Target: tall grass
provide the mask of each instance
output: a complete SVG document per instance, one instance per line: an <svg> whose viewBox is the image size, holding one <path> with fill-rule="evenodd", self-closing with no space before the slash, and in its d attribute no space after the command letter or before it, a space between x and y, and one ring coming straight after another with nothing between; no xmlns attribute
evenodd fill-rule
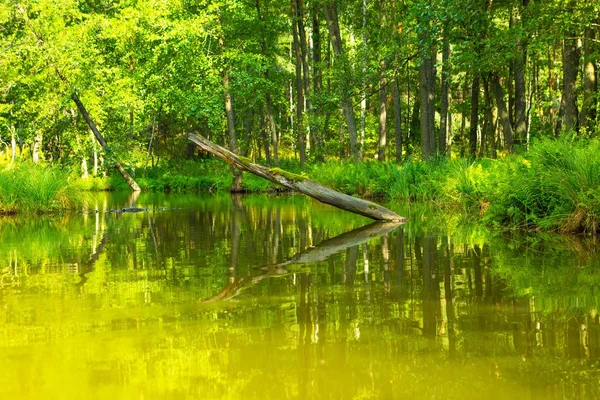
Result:
<svg viewBox="0 0 600 400"><path fill-rule="evenodd" d="M424 162L420 160L409 160L402 164L366 162L356 164L332 162L316 165L310 169L309 176L337 190L353 195L372 197L381 197L391 200L433 202L440 209L466 212L491 224L509 227L587 233L600 233L600 140L584 141L561 140L545 140L534 144L529 152L524 155L513 155L497 160L485 159L474 161L459 159Z"/></svg>
<svg viewBox="0 0 600 400"><path fill-rule="evenodd" d="M490 200L493 205L488 218L507 225L537 227L547 230L556 230L587 233L600 233L600 140L574 142L565 140L553 140L537 143L525 157L521 158L516 157L506 161L501 173L493 174L496 181L495 191L490 193Z"/></svg>
<svg viewBox="0 0 600 400"><path fill-rule="evenodd" d="M443 159L426 162L416 159L408 159L402 164L367 161L360 163L330 161L309 166L306 172L310 178L341 192L362 197L371 197L408 202L423 201L433 203L438 210L461 212L494 225L520 228L592 233L600 233L600 140L585 141L545 140L534 144L526 155L512 155L496 160ZM228 166L217 159L199 161L178 160L139 174L135 178L144 190L180 192L211 192L228 191L231 184L231 174ZM278 190L276 186L256 176L245 174L243 186L249 192L264 192ZM298 162L281 159L281 167L292 172L300 173ZM108 187L129 189L119 176L113 176L108 183ZM15 200L9 197L0 201L9 209ZM33 194L25 196L33 198Z"/></svg>
<svg viewBox="0 0 600 400"><path fill-rule="evenodd" d="M73 208L81 203L80 190L71 180L68 173L56 167L42 167L27 163L20 163L0 170L0 213L9 214L23 211L43 213L54 212Z"/></svg>

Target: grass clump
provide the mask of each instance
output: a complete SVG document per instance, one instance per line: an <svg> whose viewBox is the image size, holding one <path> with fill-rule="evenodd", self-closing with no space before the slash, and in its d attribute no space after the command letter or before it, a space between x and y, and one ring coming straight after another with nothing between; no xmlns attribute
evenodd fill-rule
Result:
<svg viewBox="0 0 600 400"><path fill-rule="evenodd" d="M490 197L490 212L487 218L505 225L536 227L546 230L557 230L569 232L600 233L600 156L600 141L596 139L588 142L583 141L575 142L562 139L538 142L525 157L516 157L506 160L501 173L494 174L496 186Z"/></svg>
<svg viewBox="0 0 600 400"><path fill-rule="evenodd" d="M74 208L82 202L80 195L81 188L69 177L69 173L55 167L43 167L28 163L19 163L0 170L0 214L12 214L23 211L42 213L50 213Z"/></svg>

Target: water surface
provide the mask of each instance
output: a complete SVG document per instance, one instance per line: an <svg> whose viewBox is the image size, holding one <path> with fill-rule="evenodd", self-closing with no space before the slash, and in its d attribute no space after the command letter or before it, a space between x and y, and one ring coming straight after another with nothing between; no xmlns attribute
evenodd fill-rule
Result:
<svg viewBox="0 0 600 400"><path fill-rule="evenodd" d="M145 194L135 199L116 194L101 196L87 213L60 217L5 218L0 220L0 399L404 399L600 399L600 329L598 307L600 280L600 260L594 239L545 235L503 235L438 215L434 209L392 207L411 218L407 225L373 224L368 220L298 196L172 196ZM136 213L107 212L134 204L150 211Z"/></svg>

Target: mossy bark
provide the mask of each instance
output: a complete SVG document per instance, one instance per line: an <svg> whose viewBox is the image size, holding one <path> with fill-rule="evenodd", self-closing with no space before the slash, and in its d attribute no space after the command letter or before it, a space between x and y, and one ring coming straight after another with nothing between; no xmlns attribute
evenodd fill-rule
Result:
<svg viewBox="0 0 600 400"><path fill-rule="evenodd" d="M243 159L224 148L211 142L202 136L191 133L188 138L199 146L204 150L220 158L239 170L249 172L282 186L301 193L332 206L377 220L405 222L405 218L400 216L392 211L375 203L340 193L302 176L288 172L278 168L270 169L260 165L248 162L247 159Z"/></svg>

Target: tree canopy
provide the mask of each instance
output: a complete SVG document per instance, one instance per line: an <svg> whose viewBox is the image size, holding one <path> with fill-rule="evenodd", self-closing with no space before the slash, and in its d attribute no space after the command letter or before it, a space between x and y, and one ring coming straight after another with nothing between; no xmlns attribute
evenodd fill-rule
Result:
<svg viewBox="0 0 600 400"><path fill-rule="evenodd" d="M94 159L94 174L112 159L121 159L130 168L140 168L169 159L198 156L186 137L197 132L220 144L229 142L224 97L231 97L234 130L241 154L276 165L280 157L300 157L301 163L329 158L384 159L386 151L399 159L412 154L426 158L451 154L495 157L503 152L525 151L532 138L567 134L582 137L597 135L597 80L600 5L595 2L508 0L383 0L371 2L242 0L0 0L0 156L6 163L19 155L38 161L85 167ZM72 98L73 93L81 99L109 145L99 150Z"/></svg>

